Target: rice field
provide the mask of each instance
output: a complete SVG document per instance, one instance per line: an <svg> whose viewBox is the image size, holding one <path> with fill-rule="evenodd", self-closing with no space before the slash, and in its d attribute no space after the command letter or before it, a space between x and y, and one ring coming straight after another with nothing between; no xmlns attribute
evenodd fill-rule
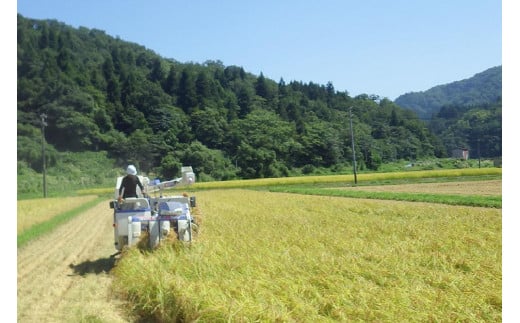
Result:
<svg viewBox="0 0 520 323"><path fill-rule="evenodd" d="M197 191L197 212L203 223L192 245L167 244L152 252L143 252L135 248L128 250L114 269L114 291L122 292L135 313L146 319L162 321L235 322L333 322L337 321L416 322L430 321L439 322L500 322L502 313L502 209L412 202L375 200L253 191L240 189Z"/></svg>
<svg viewBox="0 0 520 323"><path fill-rule="evenodd" d="M191 186L194 190L207 189L234 188L253 188L284 185L302 185L328 183L328 184L337 183L354 183L354 175L350 174L337 174L339 175L305 176L292 177L270 178L265 178L245 180L216 181L214 182L197 182ZM403 180L407 179L414 180L422 180L426 178L461 178L481 176L502 176L502 168L466 168L464 169L449 169L416 171L395 172L387 173L362 173L357 175L357 179L359 183L379 181L384 181Z"/></svg>
<svg viewBox="0 0 520 323"><path fill-rule="evenodd" d="M24 231L37 224L42 223L53 218L57 215L71 210L97 198L97 195L84 195L86 196L65 197L45 198L22 200L17 201L17 235Z"/></svg>

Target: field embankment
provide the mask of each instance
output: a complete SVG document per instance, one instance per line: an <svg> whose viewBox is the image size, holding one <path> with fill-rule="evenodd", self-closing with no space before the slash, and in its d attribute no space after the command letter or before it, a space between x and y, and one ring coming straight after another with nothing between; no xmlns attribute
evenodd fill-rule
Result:
<svg viewBox="0 0 520 323"><path fill-rule="evenodd" d="M378 321L384 322L405 321L500 321L502 301L501 274L501 209L438 204L344 198L228 189L203 191L195 193L204 221L197 238L190 247L164 246L154 252L142 254L134 248L127 253L115 269L115 289L123 292L139 315L161 321L183 320L206 322L229 321Z"/></svg>

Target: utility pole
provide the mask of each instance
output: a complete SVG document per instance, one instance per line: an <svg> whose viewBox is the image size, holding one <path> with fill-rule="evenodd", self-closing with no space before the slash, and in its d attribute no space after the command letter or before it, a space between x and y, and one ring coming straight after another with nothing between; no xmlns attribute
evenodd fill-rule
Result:
<svg viewBox="0 0 520 323"><path fill-rule="evenodd" d="M349 110L350 112L350 129L351 133L352 149L353 163L353 167L354 181L357 186L357 179L356 164L355 147L354 138L354 134L352 122L352 108L351 106Z"/></svg>
<svg viewBox="0 0 520 323"><path fill-rule="evenodd" d="M43 183L43 197L46 198L47 196L47 189L46 176L45 147L45 134L44 130L45 126L47 126L46 120L47 116L45 113L41 113L43 114L40 114L41 120L42 144L42 163Z"/></svg>
<svg viewBox="0 0 520 323"><path fill-rule="evenodd" d="M481 163L480 148L480 138L478 138L477 141L478 147L477 145L478 155L478 165L480 169L481 167Z"/></svg>

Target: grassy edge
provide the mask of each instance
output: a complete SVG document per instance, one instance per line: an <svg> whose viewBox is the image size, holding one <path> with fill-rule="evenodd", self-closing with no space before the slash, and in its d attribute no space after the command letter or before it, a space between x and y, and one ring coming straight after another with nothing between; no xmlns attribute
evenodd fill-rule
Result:
<svg viewBox="0 0 520 323"><path fill-rule="evenodd" d="M270 187L268 191L277 192L301 194L327 196L345 197L350 198L358 198L375 199L392 200L418 202L439 203L444 204L482 207L497 208L502 208L502 196L486 196L464 195L435 194L417 193L405 193L383 192L352 191L346 190L338 190L322 188L298 187L285 187L279 186L277 187Z"/></svg>
<svg viewBox="0 0 520 323"><path fill-rule="evenodd" d="M30 241L47 233L51 231L61 224L71 219L81 213L93 207L99 203L103 200L107 200L105 196L100 196L95 199L85 203L71 210L62 213L44 222L36 224L21 233L17 235L17 248L21 247Z"/></svg>

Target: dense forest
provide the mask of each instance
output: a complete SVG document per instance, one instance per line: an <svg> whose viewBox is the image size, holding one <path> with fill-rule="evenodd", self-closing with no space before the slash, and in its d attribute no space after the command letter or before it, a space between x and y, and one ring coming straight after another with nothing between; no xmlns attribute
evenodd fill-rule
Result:
<svg viewBox="0 0 520 323"><path fill-rule="evenodd" d="M44 149L48 168L73 154L93 153L107 156L118 169L132 162L140 171L168 178L176 177L182 165L191 165L201 180L225 180L239 178L277 177L309 173L317 169L342 169L353 163L353 145L358 169L377 170L383 162L449 156L450 148L471 145L473 138L481 138L480 155L492 157L501 155L501 120L489 120L496 115L481 111L501 110L501 103L476 112L444 109L435 122L429 125L419 119L415 112L402 108L390 100L367 94L351 97L346 92L336 91L332 83L320 84L268 79L262 75L253 75L240 66L225 66L218 60L201 63L183 62L159 56L151 49L108 35L102 30L80 27L76 29L55 20L35 20L18 15L17 50L17 149L18 171L42 171L42 155ZM484 135L500 136L493 145L484 144ZM433 125L444 132L439 136L431 131ZM46 143L42 150L42 133ZM458 119L449 119L455 113Z"/></svg>

